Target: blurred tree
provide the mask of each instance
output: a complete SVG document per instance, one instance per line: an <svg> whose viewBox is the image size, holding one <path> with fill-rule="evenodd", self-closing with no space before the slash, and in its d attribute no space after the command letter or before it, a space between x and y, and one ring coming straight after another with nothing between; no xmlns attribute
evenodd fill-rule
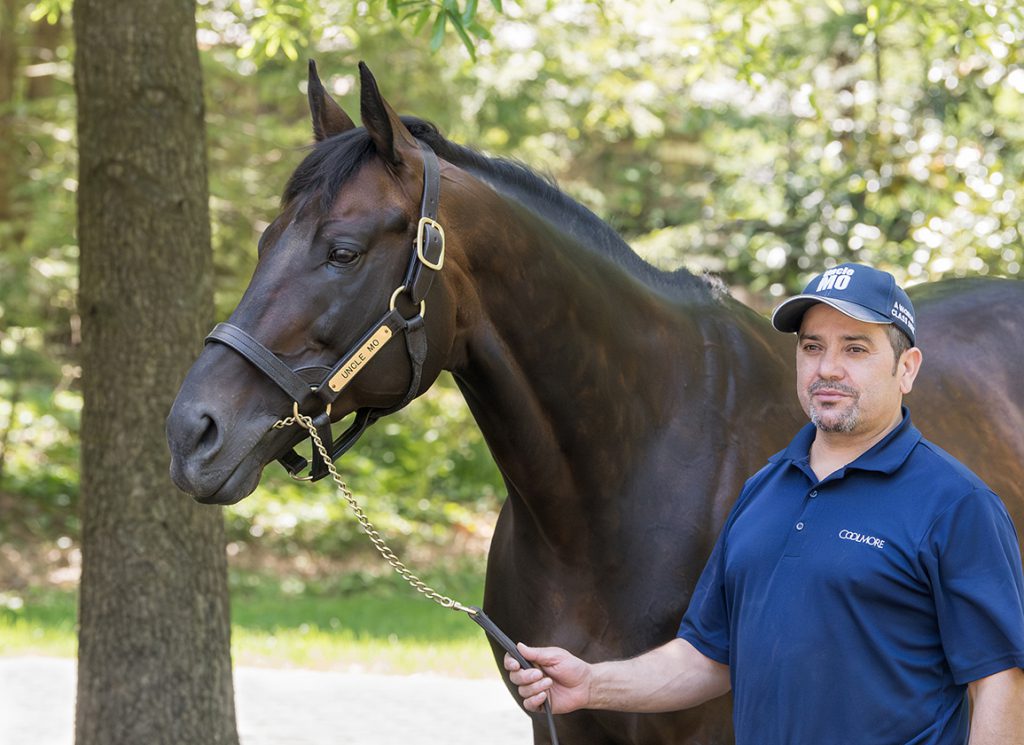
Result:
<svg viewBox="0 0 1024 745"><path fill-rule="evenodd" d="M66 392L78 373L68 354L74 334L73 314L77 250L73 236L73 139L73 100L68 72L62 67L62 55L67 55L65 27L31 19L25 4L4 0L0 13L0 287L0 507L6 519L0 522L0 541L15 534L21 539L68 534L76 525L72 503L77 450L71 435L77 428L78 398Z"/></svg>
<svg viewBox="0 0 1024 745"><path fill-rule="evenodd" d="M211 259L201 76L195 37L194 3L177 0L76 0L74 7L75 63L80 164L78 195L83 388L81 491L83 573L80 586L79 653L76 734L77 745L133 745L137 743L237 743L230 656L226 561L221 510L197 505L170 484L163 424L177 386L212 318Z"/></svg>
<svg viewBox="0 0 1024 745"><path fill-rule="evenodd" d="M13 160L14 151L12 129L14 98L14 89L17 78L17 59L18 41L15 35L16 20L19 4L16 0L0 0L0 221L8 222L12 216L11 208L13 181L15 170Z"/></svg>

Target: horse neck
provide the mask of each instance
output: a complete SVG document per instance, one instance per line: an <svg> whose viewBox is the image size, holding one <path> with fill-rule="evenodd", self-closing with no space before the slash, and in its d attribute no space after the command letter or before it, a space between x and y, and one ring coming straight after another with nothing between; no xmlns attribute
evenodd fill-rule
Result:
<svg viewBox="0 0 1024 745"><path fill-rule="evenodd" d="M505 478L514 507L521 502L539 526L556 526L570 533L580 527L546 513L583 515L598 502L617 498L624 475L632 470L652 432L662 431L689 404L682 400L681 366L701 363L706 345L698 311L686 314L680 306L713 304L709 293L695 284L690 301L666 298L605 256L584 247L546 221L510 200L498 205L474 204L478 214L485 209L487 227L470 236L465 254L467 285L460 291L460 337L453 372ZM571 535L545 535L549 545L571 546ZM699 396L688 403L699 407Z"/></svg>

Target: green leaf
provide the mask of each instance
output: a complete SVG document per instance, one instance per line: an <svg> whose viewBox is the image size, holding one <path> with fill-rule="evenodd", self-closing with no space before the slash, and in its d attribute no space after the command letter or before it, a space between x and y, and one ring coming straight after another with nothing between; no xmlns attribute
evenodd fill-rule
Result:
<svg viewBox="0 0 1024 745"><path fill-rule="evenodd" d="M431 51L436 52L439 50L443 42L446 29L446 23L449 15L442 9L439 9L435 19L431 36L430 47Z"/></svg>
<svg viewBox="0 0 1024 745"><path fill-rule="evenodd" d="M471 59L475 62L476 61L475 50L475 45L466 30L463 26L460 19L456 17L452 17L452 24L470 55Z"/></svg>
<svg viewBox="0 0 1024 745"><path fill-rule="evenodd" d="M828 6L837 16L841 16L845 15L845 9L842 4L840 0L825 0Z"/></svg>
<svg viewBox="0 0 1024 745"><path fill-rule="evenodd" d="M430 8L425 8L419 12L415 18L413 29L415 34L421 33L430 17Z"/></svg>
<svg viewBox="0 0 1024 745"><path fill-rule="evenodd" d="M302 17L302 8L284 3L277 3L272 9L273 14L280 16Z"/></svg>
<svg viewBox="0 0 1024 745"><path fill-rule="evenodd" d="M879 10L877 4L872 4L867 7L866 15L869 27L873 27L877 24L879 17Z"/></svg>
<svg viewBox="0 0 1024 745"><path fill-rule="evenodd" d="M488 29L475 20L474 20L465 25L468 31L479 39L489 40L493 37Z"/></svg>
<svg viewBox="0 0 1024 745"><path fill-rule="evenodd" d="M398 0L387 0L387 6L390 13L392 17L397 18L399 11L399 7Z"/></svg>
<svg viewBox="0 0 1024 745"><path fill-rule="evenodd" d="M32 11L29 17L32 22L37 22L48 16L51 12L50 3L46 2L39 2Z"/></svg>
<svg viewBox="0 0 1024 745"><path fill-rule="evenodd" d="M265 49L265 53L266 57L271 58L275 56L280 44L280 37L275 35L276 36L271 37L267 43Z"/></svg>
<svg viewBox="0 0 1024 745"><path fill-rule="evenodd" d="M491 0L491 3L495 10L499 12L499 13L503 13L502 0Z"/></svg>
<svg viewBox="0 0 1024 745"><path fill-rule="evenodd" d="M466 7L461 18L463 26L468 26L473 20L477 11L478 4L478 0L468 0Z"/></svg>

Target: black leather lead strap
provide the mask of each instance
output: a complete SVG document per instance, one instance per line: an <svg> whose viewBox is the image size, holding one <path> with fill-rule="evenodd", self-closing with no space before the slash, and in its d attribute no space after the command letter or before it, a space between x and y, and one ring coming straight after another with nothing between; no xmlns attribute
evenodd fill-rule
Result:
<svg viewBox="0 0 1024 745"><path fill-rule="evenodd" d="M524 658L511 638L506 635L479 607L471 607L469 615L483 630L503 648L526 670L535 667ZM544 707L552 745L559 745L550 704L550 695L545 698Z"/></svg>

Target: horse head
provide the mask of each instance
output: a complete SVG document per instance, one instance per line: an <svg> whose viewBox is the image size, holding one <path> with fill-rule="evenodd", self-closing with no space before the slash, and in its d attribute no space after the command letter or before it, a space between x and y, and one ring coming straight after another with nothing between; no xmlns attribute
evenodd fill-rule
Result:
<svg viewBox="0 0 1024 745"><path fill-rule="evenodd" d="M286 185L281 211L259 240L258 262L248 288L226 324L219 324L185 378L167 421L172 478L179 487L203 503L231 504L247 496L258 484L264 466L288 453L307 434L296 428L274 428L275 423L298 410L314 419L319 430L330 433L330 424L356 411L359 423L345 449L374 418L398 409L428 388L446 364L455 334L455 305L442 268L447 249L438 211L440 165L430 148L421 144L382 96L369 68L360 63L362 127L358 127L325 90L311 61L308 94L316 143Z"/></svg>

